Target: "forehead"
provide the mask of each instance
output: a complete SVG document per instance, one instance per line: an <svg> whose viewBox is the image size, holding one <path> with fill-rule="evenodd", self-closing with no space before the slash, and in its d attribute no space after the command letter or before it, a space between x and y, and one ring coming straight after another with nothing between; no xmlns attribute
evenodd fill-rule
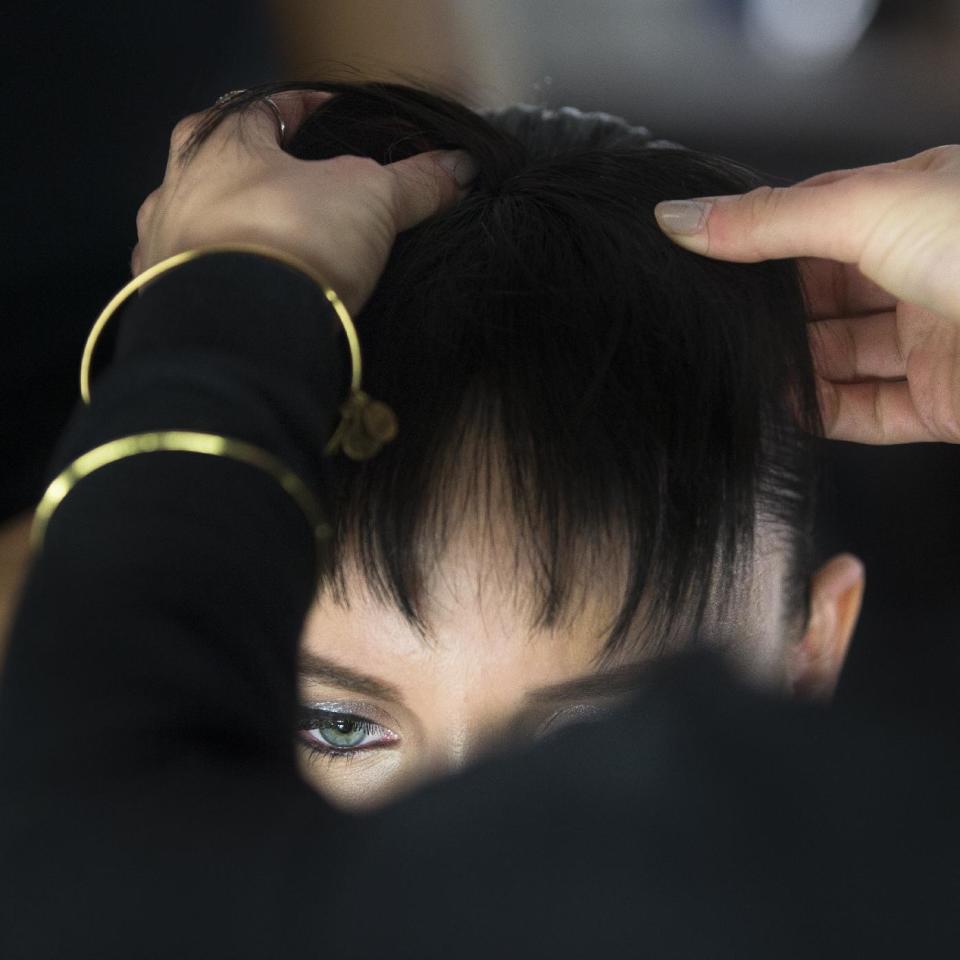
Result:
<svg viewBox="0 0 960 960"><path fill-rule="evenodd" d="M535 622L543 600L543 589L537 582L526 548L510 525L499 517L491 522L463 514L440 551L423 553L423 578L416 605L427 629L423 636L408 622L390 598L381 597L361 571L352 550L344 554L342 573L346 592L342 601L326 588L318 596L313 612L342 628L349 624L381 636L383 643L412 656L419 650L440 658L456 650L462 655L481 644L489 657L535 658L545 646L556 656L597 657L620 605L616 590L623 590L622 573L612 564L568 565L572 571L559 623L540 627Z"/></svg>
<svg viewBox="0 0 960 960"><path fill-rule="evenodd" d="M521 665L526 669L555 676L555 664L590 672L602 659L606 641L622 605L626 583L626 555L607 546L581 562L566 565L570 574L566 601L559 621L551 626L534 624L543 600L543 590L536 582L532 563L509 524L500 519L479 521L464 514L446 544L424 571L423 587L417 607L428 629L425 636L407 621L391 599L377 595L349 552L344 556L343 575L346 593L342 603L327 589L320 593L311 611L307 636L350 636L350 649L388 665L392 656L416 664L454 660ZM737 596L726 619L721 618L717 598L711 597L705 623L735 637L733 654L761 672L776 659L781 640L782 586L786 555L772 527L758 524L753 574L736 585ZM604 668L644 659L649 645L637 629L635 642L626 645L621 655L604 660ZM656 597L646 597L638 611L637 623L646 608Z"/></svg>

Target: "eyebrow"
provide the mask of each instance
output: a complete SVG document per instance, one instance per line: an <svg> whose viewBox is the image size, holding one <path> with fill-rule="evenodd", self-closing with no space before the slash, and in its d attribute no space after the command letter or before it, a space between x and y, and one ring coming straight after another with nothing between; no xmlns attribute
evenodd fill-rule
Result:
<svg viewBox="0 0 960 960"><path fill-rule="evenodd" d="M579 697L612 696L629 693L635 691L646 675L647 662L634 662L608 671L538 688L527 692L525 700L535 703L546 703L571 700Z"/></svg>
<svg viewBox="0 0 960 960"><path fill-rule="evenodd" d="M304 652L299 655L297 673L300 678L324 681L342 689L393 702L399 704L403 704L403 698L398 688L375 677L358 672L331 659L308 652Z"/></svg>
<svg viewBox="0 0 960 960"><path fill-rule="evenodd" d="M632 663L612 670L534 689L526 693L525 700L532 703L547 703L570 700L579 697L625 694L633 691L640 681L645 663ZM297 670L299 678L319 680L346 690L400 704L404 703L403 697L398 688L380 679L357 671L329 658L304 651L299 657Z"/></svg>

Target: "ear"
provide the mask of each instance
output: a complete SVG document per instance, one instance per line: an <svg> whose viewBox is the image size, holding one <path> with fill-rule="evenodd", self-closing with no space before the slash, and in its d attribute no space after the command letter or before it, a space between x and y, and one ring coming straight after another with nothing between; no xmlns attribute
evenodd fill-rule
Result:
<svg viewBox="0 0 960 960"><path fill-rule="evenodd" d="M788 651L788 685L794 696L812 699L829 700L833 695L861 607L865 582L865 571L862 562L852 554L837 554L826 563L811 577L811 602L810 617L804 637Z"/></svg>

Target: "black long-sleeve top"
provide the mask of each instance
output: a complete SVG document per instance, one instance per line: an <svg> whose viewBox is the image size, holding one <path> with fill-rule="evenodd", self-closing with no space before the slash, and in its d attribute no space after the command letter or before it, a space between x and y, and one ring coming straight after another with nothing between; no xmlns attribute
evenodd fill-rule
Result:
<svg viewBox="0 0 960 960"><path fill-rule="evenodd" d="M955 950L960 932L960 780L955 745L937 730L894 729L879 717L784 701L745 687L710 653L675 658L654 671L630 703L604 720L569 729L551 741L487 760L376 813L356 817L330 808L300 777L295 760L296 649L315 586L315 542L300 506L267 472L230 458L168 451L125 457L84 477L58 506L25 579L0 687L0 959L57 958L529 957L738 957L929 956ZM180 429L221 434L257 445L290 465L328 511L326 443L348 386L348 354L333 310L310 278L269 257L232 253L206 256L161 276L121 308L115 356L92 383L92 405L77 405L50 461L50 480L80 455L109 440L145 431Z"/></svg>

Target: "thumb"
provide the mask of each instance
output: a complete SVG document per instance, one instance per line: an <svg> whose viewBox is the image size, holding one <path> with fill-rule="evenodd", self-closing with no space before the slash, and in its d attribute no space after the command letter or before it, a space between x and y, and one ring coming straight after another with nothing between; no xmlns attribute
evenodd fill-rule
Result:
<svg viewBox="0 0 960 960"><path fill-rule="evenodd" d="M450 151L429 151L392 163L384 165L383 169L393 174L393 196L397 233L406 230L451 206L463 196L466 188L476 176L476 164L470 154L462 150Z"/></svg>
<svg viewBox="0 0 960 960"><path fill-rule="evenodd" d="M864 193L851 189L852 179L815 186L799 184L786 187L762 186L740 195L707 197L658 203L654 210L658 225L677 244L693 252L717 259L746 262L793 257L818 257L846 263L858 262L870 228L876 218L866 207Z"/></svg>
<svg viewBox="0 0 960 960"><path fill-rule="evenodd" d="M709 197L659 203L653 210L660 225L676 244L707 257L738 262L751 262L788 258L814 258L856 265L861 274L892 296L950 318L960 317L956 277L956 252L960 238L960 205L952 171L940 174L915 169L916 158L911 158L914 168L905 164L896 169L838 172L835 179L827 176L814 185L803 182L786 187L762 186L741 195Z"/></svg>

